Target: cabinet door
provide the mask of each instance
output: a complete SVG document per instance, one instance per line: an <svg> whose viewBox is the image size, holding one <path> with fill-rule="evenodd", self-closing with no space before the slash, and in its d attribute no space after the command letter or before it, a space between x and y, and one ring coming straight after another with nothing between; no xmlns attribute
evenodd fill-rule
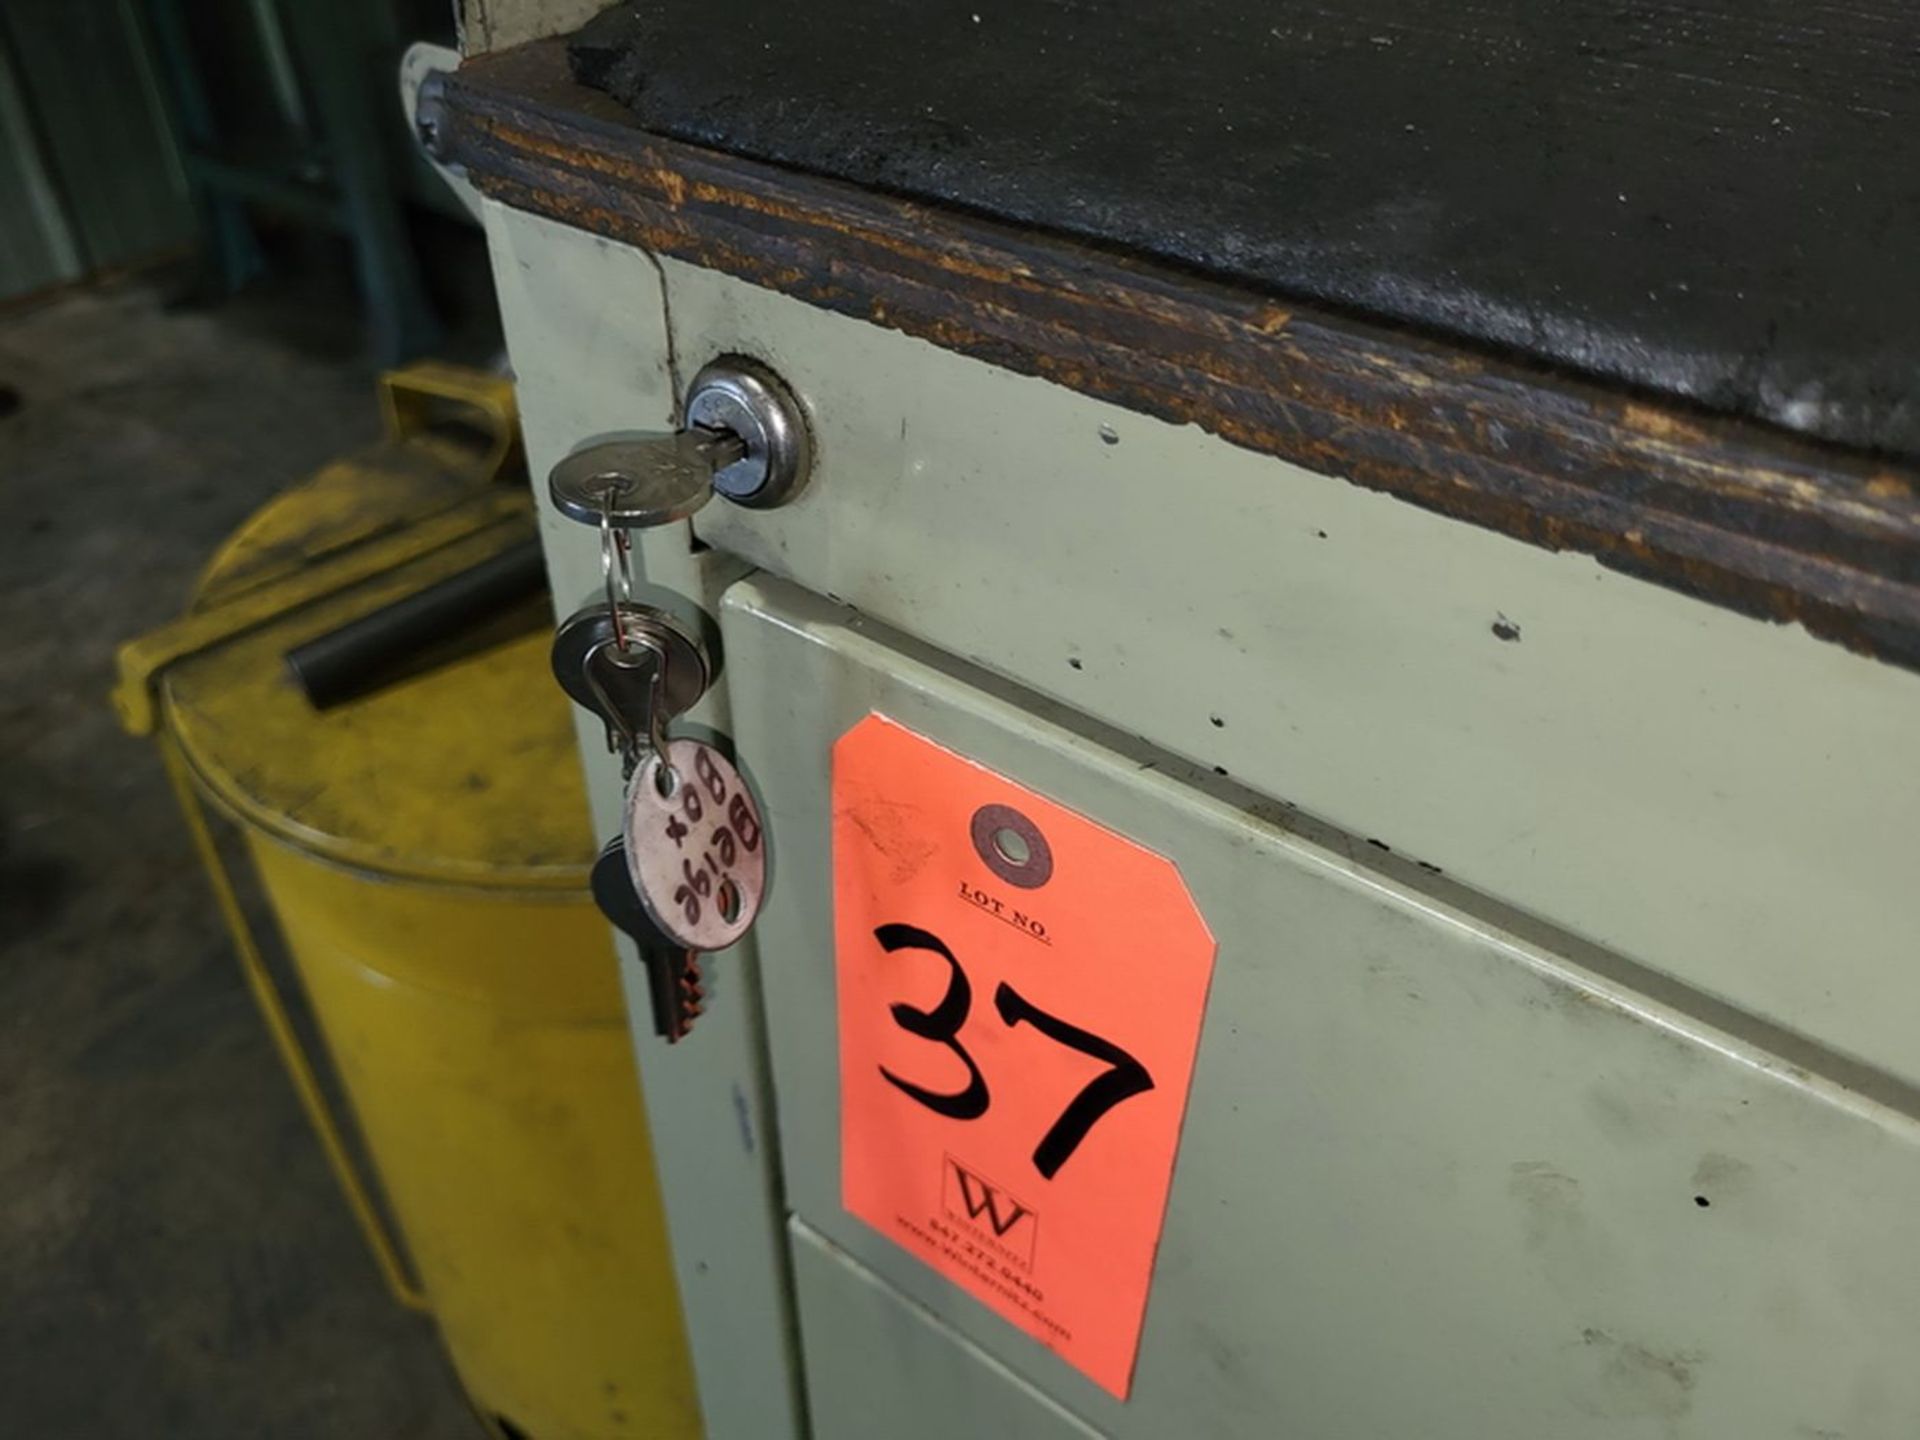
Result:
<svg viewBox="0 0 1920 1440"><path fill-rule="evenodd" d="M757 575L732 585L721 608L735 733L778 849L758 935L810 1410L821 1437L1186 1436L1428 1437L1432 1440L1914 1435L1920 1417L1920 1139L1911 1121L1633 988L1633 969L1530 924L1524 937L1483 902L1363 842L1309 827L1278 806L784 582ZM838 738L875 712L1173 861L1219 944L1130 1397L1118 1399L842 1208L830 755Z"/></svg>

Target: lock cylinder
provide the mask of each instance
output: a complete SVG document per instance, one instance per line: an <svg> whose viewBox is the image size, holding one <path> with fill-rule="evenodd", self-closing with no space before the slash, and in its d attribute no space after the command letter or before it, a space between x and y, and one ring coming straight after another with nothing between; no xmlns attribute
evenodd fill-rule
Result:
<svg viewBox="0 0 1920 1440"><path fill-rule="evenodd" d="M583 523L625 530L669 523L693 515L715 495L749 508L770 508L788 502L804 483L811 468L812 443L798 398L769 367L745 357L722 357L699 370L687 394L684 425L676 431L624 436L583 447L556 464L549 478L550 497L561 512Z"/></svg>
<svg viewBox="0 0 1920 1440"><path fill-rule="evenodd" d="M686 422L690 428L739 437L745 449L740 458L718 466L712 477L713 490L724 498L749 508L773 508L790 500L808 476L811 463L811 440L805 418L793 393L770 368L746 357L724 357L706 366L696 375L687 397Z"/></svg>

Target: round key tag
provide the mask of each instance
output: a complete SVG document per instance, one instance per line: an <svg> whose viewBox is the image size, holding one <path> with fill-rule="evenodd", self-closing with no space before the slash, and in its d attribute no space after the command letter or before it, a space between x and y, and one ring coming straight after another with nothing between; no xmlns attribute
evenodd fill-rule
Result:
<svg viewBox="0 0 1920 1440"><path fill-rule="evenodd" d="M735 768L721 752L701 740L685 738L669 741L670 768L649 752L634 773L627 792L625 838L629 871L644 909L665 936L688 949L713 952L735 943L752 924L763 898L766 869L766 839L757 805Z"/></svg>

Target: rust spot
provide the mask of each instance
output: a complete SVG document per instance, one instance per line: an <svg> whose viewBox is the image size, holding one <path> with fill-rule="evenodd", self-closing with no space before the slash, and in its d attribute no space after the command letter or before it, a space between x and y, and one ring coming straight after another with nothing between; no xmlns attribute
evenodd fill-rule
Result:
<svg viewBox="0 0 1920 1440"><path fill-rule="evenodd" d="M1627 402L1621 409L1621 423L1627 428L1670 444L1694 446L1708 445L1712 439L1705 429L1670 410L1640 402Z"/></svg>
<svg viewBox="0 0 1920 1440"><path fill-rule="evenodd" d="M646 172L647 178L652 180L663 195L670 206L676 209L683 208L686 200L687 188L684 178L676 172L665 168L658 168Z"/></svg>
<svg viewBox="0 0 1920 1440"><path fill-rule="evenodd" d="M1288 326L1292 319L1292 311L1270 305L1261 307L1252 320L1252 328L1262 335L1271 336L1277 334Z"/></svg>

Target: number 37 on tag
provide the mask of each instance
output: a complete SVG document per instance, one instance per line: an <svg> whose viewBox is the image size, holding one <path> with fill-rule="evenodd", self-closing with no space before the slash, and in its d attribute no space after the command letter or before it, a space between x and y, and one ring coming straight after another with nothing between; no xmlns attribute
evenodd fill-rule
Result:
<svg viewBox="0 0 1920 1440"><path fill-rule="evenodd" d="M835 745L833 777L835 917L840 1046L843 1200L849 1211L1124 1399L1129 1389L1214 959L1214 941L1171 861L879 715L868 716Z"/></svg>

